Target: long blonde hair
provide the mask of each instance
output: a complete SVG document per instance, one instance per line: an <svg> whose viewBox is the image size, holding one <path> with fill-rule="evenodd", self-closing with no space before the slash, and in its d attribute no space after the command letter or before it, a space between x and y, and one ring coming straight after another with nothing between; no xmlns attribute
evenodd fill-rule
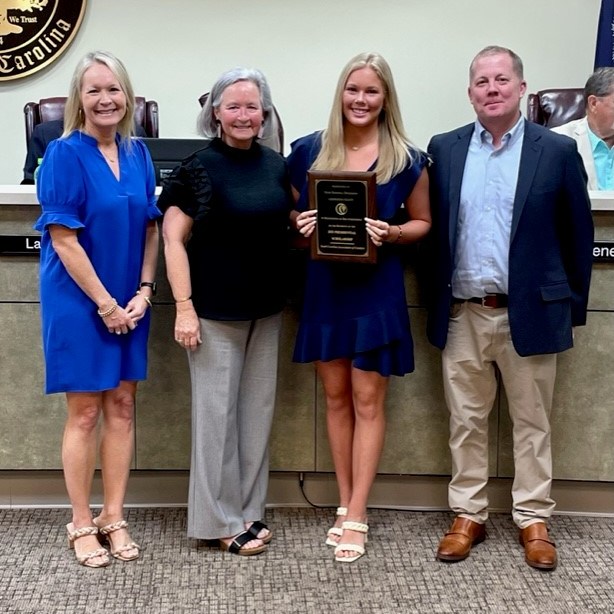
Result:
<svg viewBox="0 0 614 614"><path fill-rule="evenodd" d="M64 131L62 136L65 137L75 130L81 130L85 124L85 119L81 106L81 89L84 75L87 70L96 63L104 65L110 70L117 79L118 83L126 98L126 113L118 125L117 131L122 139L129 139L133 132L134 128L135 96L126 68L120 60L110 53L105 51L97 51L86 54L79 62L72 77L64 115Z"/></svg>
<svg viewBox="0 0 614 614"><path fill-rule="evenodd" d="M418 150L406 135L403 125L395 85L389 65L383 57L377 53L367 52L358 55L351 59L344 68L338 80L327 128L322 132L322 147L311 168L315 170L341 170L345 162L343 95L345 87L350 75L358 69L370 68L377 74L384 88L384 104L378 120L378 157L375 169L378 184L383 184L402 171L413 159Z"/></svg>

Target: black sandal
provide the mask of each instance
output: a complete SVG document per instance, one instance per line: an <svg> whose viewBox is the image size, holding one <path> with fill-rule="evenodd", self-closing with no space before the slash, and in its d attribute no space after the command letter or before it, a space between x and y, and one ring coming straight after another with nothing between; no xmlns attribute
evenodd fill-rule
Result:
<svg viewBox="0 0 614 614"><path fill-rule="evenodd" d="M247 530L254 538L259 539L265 544L269 544L273 536L272 532L266 524L260 521L254 521L251 525ZM267 536L263 538L258 537L259 533L263 530L269 531Z"/></svg>
<svg viewBox="0 0 614 614"><path fill-rule="evenodd" d="M232 542L229 544L220 539L219 544L220 549L240 556L249 556L261 553L267 549L267 545L264 543L260 546L249 548L244 548L245 544L255 539L252 533L245 531L235 536Z"/></svg>

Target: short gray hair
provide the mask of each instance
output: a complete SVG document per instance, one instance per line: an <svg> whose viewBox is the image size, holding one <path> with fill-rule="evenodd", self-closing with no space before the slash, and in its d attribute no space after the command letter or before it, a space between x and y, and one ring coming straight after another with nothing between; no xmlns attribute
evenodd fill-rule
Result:
<svg viewBox="0 0 614 614"><path fill-rule="evenodd" d="M614 67L601 67L596 70L588 79L585 85L584 92L584 100L586 105L588 102L588 98L591 94L597 97L602 97L611 94L614 90Z"/></svg>
<svg viewBox="0 0 614 614"><path fill-rule="evenodd" d="M260 100L263 113L264 123L262 133L263 140L272 133L271 122L273 111L273 104L270 89L264 74L259 69L237 67L223 73L214 84L206 101L197 119L197 128L200 134L208 138L216 137L218 124L213 111L220 106L223 93L229 86L242 81L250 81L256 85L260 93Z"/></svg>

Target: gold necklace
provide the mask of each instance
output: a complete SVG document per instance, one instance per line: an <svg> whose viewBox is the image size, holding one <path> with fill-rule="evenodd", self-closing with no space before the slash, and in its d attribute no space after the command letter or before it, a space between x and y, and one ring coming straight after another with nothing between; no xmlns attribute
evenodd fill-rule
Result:
<svg viewBox="0 0 614 614"><path fill-rule="evenodd" d="M374 142L368 142L370 143L366 143L363 145L358 145L350 146L352 145L347 145L347 147L353 151L358 151L361 149L374 146L378 143Z"/></svg>
<svg viewBox="0 0 614 614"><path fill-rule="evenodd" d="M117 162L117 158L112 158L109 156L99 147L99 151L102 153L103 157L109 161L110 163L114 163Z"/></svg>

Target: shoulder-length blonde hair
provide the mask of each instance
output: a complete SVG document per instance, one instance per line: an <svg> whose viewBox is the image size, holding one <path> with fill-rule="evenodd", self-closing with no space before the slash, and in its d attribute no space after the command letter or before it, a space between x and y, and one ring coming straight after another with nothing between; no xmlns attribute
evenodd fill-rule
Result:
<svg viewBox="0 0 614 614"><path fill-rule="evenodd" d="M375 170L378 184L383 184L402 171L413 158L417 150L405 133L401 116L395 85L389 65L381 55L367 51L356 56L347 63L338 80L328 124L322 135L322 148L312 166L313 170L341 170L345 162L344 119L342 102L345 86L351 74L358 69L370 68L377 74L384 88L384 104L378 120L379 137L378 148L379 152Z"/></svg>
<svg viewBox="0 0 614 614"><path fill-rule="evenodd" d="M73 74L64 113L64 127L63 138L75 130L82 130L85 124L85 118L82 110L81 97L81 92L83 77L86 71L96 63L104 65L113 73L126 98L126 113L118 125L117 131L122 140L127 139L133 134L134 126L135 96L127 71L122 62L111 53L104 51L95 51L87 54L80 60Z"/></svg>

